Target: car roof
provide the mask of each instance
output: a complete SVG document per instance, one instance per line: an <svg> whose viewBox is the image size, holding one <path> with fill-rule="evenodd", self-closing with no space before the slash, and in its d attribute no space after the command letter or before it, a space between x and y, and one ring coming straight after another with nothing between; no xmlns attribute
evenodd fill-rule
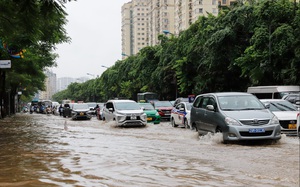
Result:
<svg viewBox="0 0 300 187"><path fill-rule="evenodd" d="M201 95L208 95L223 96L233 96L246 95L244 96L248 95L252 95L252 94L244 92L212 92L214 93L210 93L200 94Z"/></svg>
<svg viewBox="0 0 300 187"><path fill-rule="evenodd" d="M288 101L281 99L260 99L260 101L265 102L288 102Z"/></svg>
<svg viewBox="0 0 300 187"><path fill-rule="evenodd" d="M113 102L117 103L126 102L136 102L133 100L127 100L123 99L121 100L109 100L106 102Z"/></svg>

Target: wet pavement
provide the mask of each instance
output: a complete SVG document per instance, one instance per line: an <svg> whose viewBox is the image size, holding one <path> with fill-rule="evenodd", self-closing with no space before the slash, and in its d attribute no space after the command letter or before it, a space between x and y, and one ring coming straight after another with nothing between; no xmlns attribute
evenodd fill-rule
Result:
<svg viewBox="0 0 300 187"><path fill-rule="evenodd" d="M271 187L275 186L298 187L300 182L299 175L299 138L283 136L278 143L260 142L241 144L222 144L220 134L206 136L199 138L197 132L181 128L173 128L168 121L157 125L150 124L142 128L117 128L111 124L100 121L95 118L87 121L74 121L70 119L52 115L32 114L17 114L17 115L0 120L0 186L78 186L111 186L115 187L140 186L146 187L175 186L182 186L186 187L199 186L254 186Z"/></svg>

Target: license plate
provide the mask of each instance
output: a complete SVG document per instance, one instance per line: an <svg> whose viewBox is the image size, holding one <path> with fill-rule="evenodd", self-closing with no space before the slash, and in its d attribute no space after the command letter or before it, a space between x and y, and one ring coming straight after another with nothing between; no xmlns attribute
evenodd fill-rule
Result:
<svg viewBox="0 0 300 187"><path fill-rule="evenodd" d="M296 129L296 124L289 124L288 127L288 129Z"/></svg>
<svg viewBox="0 0 300 187"><path fill-rule="evenodd" d="M265 129L261 128L257 128L255 129L249 129L249 133L264 133L265 131Z"/></svg>
<svg viewBox="0 0 300 187"><path fill-rule="evenodd" d="M85 113L80 113L80 116L83 116L84 114Z"/></svg>
<svg viewBox="0 0 300 187"><path fill-rule="evenodd" d="M132 120L136 120L138 118L136 116L132 116L131 119Z"/></svg>
<svg viewBox="0 0 300 187"><path fill-rule="evenodd" d="M150 117L146 119L148 120L146 121L151 121L153 119Z"/></svg>

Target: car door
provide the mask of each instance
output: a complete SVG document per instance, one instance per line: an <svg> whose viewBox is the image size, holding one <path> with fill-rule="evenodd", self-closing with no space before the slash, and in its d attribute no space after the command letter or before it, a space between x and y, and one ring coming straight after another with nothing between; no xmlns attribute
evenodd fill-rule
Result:
<svg viewBox="0 0 300 187"><path fill-rule="evenodd" d="M205 108L202 107L207 105L206 103L208 102L207 97L203 96L198 96L200 97L197 97L193 104L191 111L191 119L192 125L195 125L199 133L201 133L203 130L203 120L205 112Z"/></svg>
<svg viewBox="0 0 300 187"><path fill-rule="evenodd" d="M177 115L176 124L181 125L183 125L183 119L185 114L184 110L180 110L183 109L184 109L184 104L183 103L179 103L177 106Z"/></svg>
<svg viewBox="0 0 300 187"><path fill-rule="evenodd" d="M211 132L214 133L218 125L217 122L219 117L217 107L216 99L212 96L208 96L206 99L207 101L208 102L202 105L202 106L205 110L203 118L202 125L203 130L207 132ZM214 106L214 110L208 110L207 106L210 105Z"/></svg>
<svg viewBox="0 0 300 187"><path fill-rule="evenodd" d="M103 111L104 112L105 120L108 121L112 121L114 117L113 113L114 109L113 103L111 102L107 102L105 107Z"/></svg>
<svg viewBox="0 0 300 187"><path fill-rule="evenodd" d="M178 117L179 113L178 115L179 109L179 105L181 104L177 104L177 106L176 104L172 111L173 121L174 119L175 124L178 124Z"/></svg>

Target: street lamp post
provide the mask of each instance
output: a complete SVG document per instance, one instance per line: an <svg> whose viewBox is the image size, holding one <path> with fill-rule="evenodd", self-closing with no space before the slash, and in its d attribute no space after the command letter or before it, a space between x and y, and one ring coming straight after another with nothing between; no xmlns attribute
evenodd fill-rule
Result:
<svg viewBox="0 0 300 187"><path fill-rule="evenodd" d="M100 66L107 69L109 68L109 67L102 65Z"/></svg>

